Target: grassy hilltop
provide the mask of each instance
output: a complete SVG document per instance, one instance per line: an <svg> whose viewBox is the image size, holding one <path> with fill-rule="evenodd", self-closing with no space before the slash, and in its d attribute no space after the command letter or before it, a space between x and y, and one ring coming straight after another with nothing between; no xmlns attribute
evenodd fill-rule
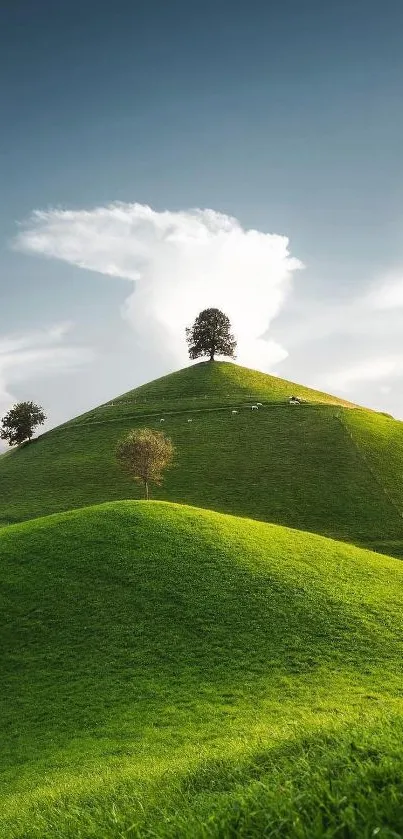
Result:
<svg viewBox="0 0 403 839"><path fill-rule="evenodd" d="M403 829L402 760L402 624L403 566L401 562L306 533L168 503L118 502L53 516L2 529L0 536L1 579L5 596L2 608L7 655L2 657L2 785L0 837L8 839L159 837L343 837L398 836Z"/></svg>
<svg viewBox="0 0 403 839"><path fill-rule="evenodd" d="M0 575L2 662L0 705L0 839L373 839L403 837L403 675L402 636L403 563L375 552L403 554L403 425L392 419L288 382L226 363L200 363L138 388L0 457ZM117 441L128 429L145 425L164 429L177 447L177 460L158 489L159 502L137 501L141 490L118 469L114 454ZM305 402L293 408L287 402L292 393Z"/></svg>
<svg viewBox="0 0 403 839"><path fill-rule="evenodd" d="M226 362L208 362L192 366L140 387L46 434L29 446L25 446L0 459L0 479L3 490L0 502L0 523L5 524L95 503L140 496L142 490L123 475L115 462L116 441L130 428L146 425L164 428L177 447L177 459L158 491L158 498L190 504L316 532L398 554L403 540L403 494L401 476L403 469L403 425L391 419L349 405L333 397ZM289 406L287 400L293 392L306 401L301 407ZM250 406L258 400L264 405L253 414Z"/></svg>

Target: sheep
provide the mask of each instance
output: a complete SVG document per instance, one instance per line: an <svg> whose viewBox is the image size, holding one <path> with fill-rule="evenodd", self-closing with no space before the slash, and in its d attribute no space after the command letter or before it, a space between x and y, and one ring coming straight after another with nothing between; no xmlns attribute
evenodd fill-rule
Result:
<svg viewBox="0 0 403 839"><path fill-rule="evenodd" d="M192 422L192 418L188 418L187 422L190 423Z"/></svg>
<svg viewBox="0 0 403 839"><path fill-rule="evenodd" d="M234 409L234 410L231 411L232 415L238 414L238 411Z"/></svg>
<svg viewBox="0 0 403 839"><path fill-rule="evenodd" d="M163 423L165 421L164 418L161 418L160 421L160 423Z"/></svg>
<svg viewBox="0 0 403 839"><path fill-rule="evenodd" d="M262 407L263 405L263 403L259 402L258 402L255 404L259 407Z"/></svg>
<svg viewBox="0 0 403 839"><path fill-rule="evenodd" d="M252 405L251 408L252 411L257 410L258 410L258 406L256 405Z"/></svg>

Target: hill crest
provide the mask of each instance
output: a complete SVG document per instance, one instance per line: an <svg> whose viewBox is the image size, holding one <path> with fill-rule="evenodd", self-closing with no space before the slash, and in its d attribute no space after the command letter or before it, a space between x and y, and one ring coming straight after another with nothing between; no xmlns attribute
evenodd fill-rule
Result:
<svg viewBox="0 0 403 839"><path fill-rule="evenodd" d="M287 403L292 395L298 396L302 401L311 404L339 405L345 407L357 407L352 403L335 396L268 374L225 361L206 361L185 367L146 383L126 392L75 418L69 422L96 419L108 419L112 408L114 414L124 415L178 410L178 402L181 410L204 409L231 405L235 407L248 401L261 401L265 404L279 405Z"/></svg>
<svg viewBox="0 0 403 839"><path fill-rule="evenodd" d="M403 466L403 424L370 411L345 405L334 397L226 362L204 362L184 369L140 387L35 439L33 443L14 450L0 461L0 477L3 491L0 500L0 526L90 504L141 496L141 489L119 469L115 455L117 443L128 431L139 426L163 427L176 448L176 460L153 497L285 525L400 554L403 540L403 492L400 477ZM292 394L308 401L296 408L287 403ZM263 403L258 411L250 411L254 401Z"/></svg>

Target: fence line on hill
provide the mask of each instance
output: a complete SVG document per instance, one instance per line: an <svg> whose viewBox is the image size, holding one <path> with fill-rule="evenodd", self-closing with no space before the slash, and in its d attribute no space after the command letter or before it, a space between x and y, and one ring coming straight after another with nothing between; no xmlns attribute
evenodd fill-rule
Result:
<svg viewBox="0 0 403 839"><path fill-rule="evenodd" d="M131 414L123 414L119 416L96 420L92 415L83 415L83 419L79 418L71 420L54 429L51 429L37 436L36 440L42 439L55 431L71 431L84 426L88 427L95 425L124 422L128 420L136 420L150 418L160 417L163 412L165 417L192 414L210 413L234 409L247 411L251 409L251 404L247 403L236 404L230 403L229 404L199 408L188 408L180 410L156 411L145 413L140 412ZM310 408L316 410L327 409L340 409L340 405L336 403L315 403L303 402L298 406L298 410ZM261 412L289 408L288 401L267 404L258 409ZM358 406L342 406L351 410L364 410ZM100 410L103 406L94 410Z"/></svg>
<svg viewBox="0 0 403 839"><path fill-rule="evenodd" d="M387 488L383 484L379 476L364 452L357 443L351 431L344 423L340 414L338 412L335 416L345 433L350 439L355 450L371 475L371 476L386 497L388 501L398 515L400 520L403 518L403 512Z"/></svg>

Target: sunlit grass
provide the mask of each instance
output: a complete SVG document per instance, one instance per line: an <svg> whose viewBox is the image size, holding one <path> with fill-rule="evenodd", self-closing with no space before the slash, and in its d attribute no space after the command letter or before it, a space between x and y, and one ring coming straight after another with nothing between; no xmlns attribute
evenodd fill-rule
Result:
<svg viewBox="0 0 403 839"><path fill-rule="evenodd" d="M403 522L399 507L383 489L389 472L399 482L403 463L394 437L388 449L383 436L383 422L397 427L394 434L403 438L402 425L370 412L315 402L298 407L289 407L286 397L291 386L281 380L225 363L195 365L166 377L45 435L1 460L0 523L5 524L102 501L141 496L142 488L133 484L118 468L115 456L116 442L131 428L145 425L163 429L173 440L177 453L175 465L165 475L163 486L156 491L156 497L295 527L382 549L385 542L385 553L399 553L403 532ZM352 439L348 422L373 423L372 445L376 458L373 468L360 447L360 440ZM250 404L260 399L263 403L259 411L251 411ZM377 422L379 426L379 454L377 450ZM232 405L237 405L238 414L231 414ZM323 396L312 391L315 400Z"/></svg>
<svg viewBox="0 0 403 839"><path fill-rule="evenodd" d="M402 424L371 412L344 406L340 400L232 364L208 363L190 367L131 392L0 458L0 544L1 637L4 642L0 700L0 839L226 839L232 837L286 839L393 839L403 836L403 624L402 619L403 565L397 560L312 534L319 533L398 554L403 551L402 493L403 443ZM156 492L162 503L119 500L139 496L141 490L120 471L114 457L117 440L132 427L162 427L176 445L177 460ZM291 390L308 402L294 409L286 403ZM252 413L249 405L259 400L263 407Z"/></svg>
<svg viewBox="0 0 403 839"><path fill-rule="evenodd" d="M315 536L255 522L163 503L120 502L55 516L4 529L0 534L3 634L7 644L2 691L3 822L0 835L12 839L50 839L54 837L120 837L333 836L373 836L392 837L401 828L402 641L401 607L403 568L400 562Z"/></svg>

